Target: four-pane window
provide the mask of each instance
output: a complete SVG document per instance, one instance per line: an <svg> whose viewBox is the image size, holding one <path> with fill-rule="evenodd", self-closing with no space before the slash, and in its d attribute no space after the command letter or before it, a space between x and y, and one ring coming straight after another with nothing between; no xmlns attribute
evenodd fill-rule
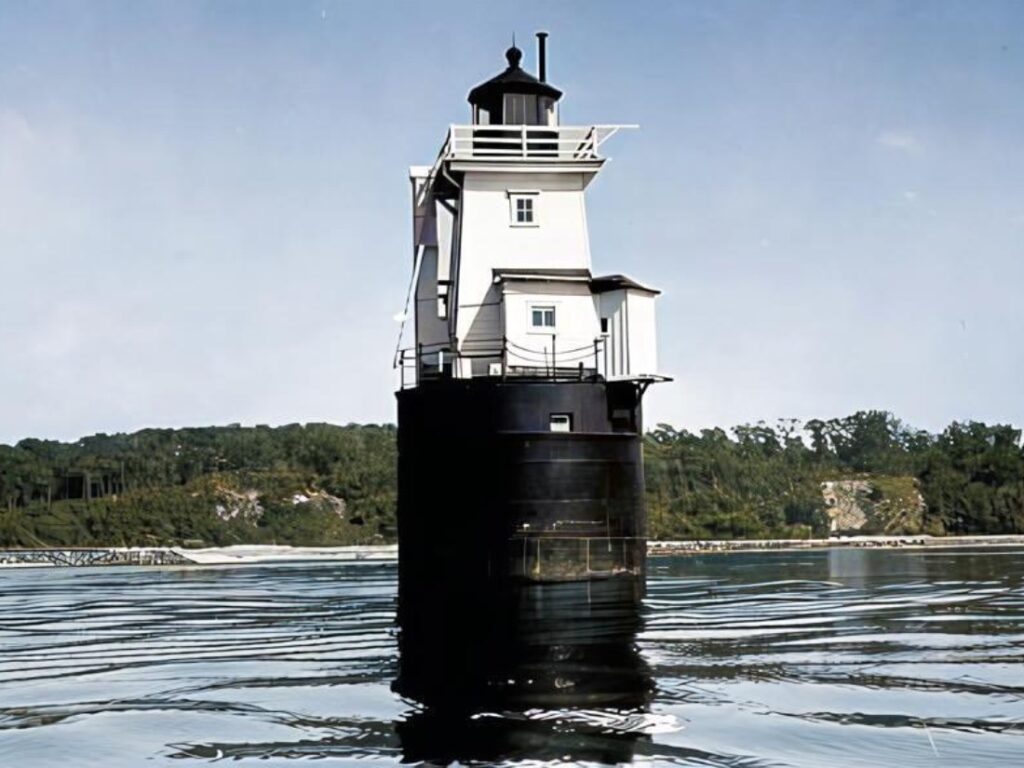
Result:
<svg viewBox="0 0 1024 768"><path fill-rule="evenodd" d="M534 202L533 197L524 197L516 198L515 205L516 223L533 223L534 219Z"/></svg>
<svg viewBox="0 0 1024 768"><path fill-rule="evenodd" d="M538 226L537 205L538 194L534 192L513 192L509 191L510 207L510 222L512 226Z"/></svg>

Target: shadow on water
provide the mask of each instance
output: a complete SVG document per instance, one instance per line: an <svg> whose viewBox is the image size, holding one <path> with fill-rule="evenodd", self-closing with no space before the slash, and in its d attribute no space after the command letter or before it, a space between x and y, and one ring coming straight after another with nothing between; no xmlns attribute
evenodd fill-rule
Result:
<svg viewBox="0 0 1024 768"><path fill-rule="evenodd" d="M653 694L653 682L635 643L641 623L642 580L631 576L592 581L553 583L508 582L499 593L464 585L454 592L430 596L414 589L404 590L399 601L399 673L392 689L422 706L396 727L405 761L498 761L506 759L561 760L568 759L612 763L630 762L638 741L645 739L643 717Z"/></svg>

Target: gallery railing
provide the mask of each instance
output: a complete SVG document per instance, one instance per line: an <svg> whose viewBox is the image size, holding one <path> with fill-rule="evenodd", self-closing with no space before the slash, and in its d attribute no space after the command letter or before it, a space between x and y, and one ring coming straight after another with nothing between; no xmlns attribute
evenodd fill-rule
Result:
<svg viewBox="0 0 1024 768"><path fill-rule="evenodd" d="M497 339L475 339L456 346L447 342L434 344L419 344L415 347L400 349L395 360L395 367L398 372L400 389L405 389L427 380L452 377L491 377L548 380L586 380L605 377L607 365L605 358L606 337L598 337L590 344L564 349L558 347L556 335L552 334L548 343L539 348L528 347L504 337Z"/></svg>
<svg viewBox="0 0 1024 768"><path fill-rule="evenodd" d="M509 162L533 161L542 162L591 162L603 160L600 150L601 145L620 130L638 128L635 125L542 126L532 125L451 125L424 183L419 186L417 205L426 204L445 163L449 161L468 161L479 160Z"/></svg>
<svg viewBox="0 0 1024 768"><path fill-rule="evenodd" d="M581 161L600 159L597 150L599 136L597 126L464 125L450 127L448 159L531 160Z"/></svg>

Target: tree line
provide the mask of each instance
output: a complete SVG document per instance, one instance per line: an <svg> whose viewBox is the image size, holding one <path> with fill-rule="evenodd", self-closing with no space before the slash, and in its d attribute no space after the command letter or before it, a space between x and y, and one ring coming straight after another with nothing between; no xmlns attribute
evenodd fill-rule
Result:
<svg viewBox="0 0 1024 768"><path fill-rule="evenodd" d="M132 434L96 435L71 443L33 439L0 446L0 546L53 546L269 543L321 545L394 541L396 497L396 428L389 425L294 424L275 428L234 426L187 429L147 429ZM822 493L822 483L854 479L868 480L864 504L879 514L871 516L864 532L951 534L1024 533L1024 456L1019 428L957 421L938 434L912 429L887 412L863 411L841 419L762 423L690 432L660 424L644 436L649 529L652 538L726 538L801 537L826 535L830 527L829 507Z"/></svg>
<svg viewBox="0 0 1024 768"><path fill-rule="evenodd" d="M911 494L922 501L918 514L890 520L897 525L884 530L869 525L865 533L949 535L953 534L1024 534L1024 458L1020 430L1011 426L954 422L939 434L913 429L886 411L863 411L844 418L807 421L781 420L773 427L763 423L734 427L730 433L714 428L695 434L661 425L647 435L645 454L650 532L654 538L752 538L826 535L829 531L828 509L822 494L822 483L832 480L867 479L872 487L867 503L881 509Z"/></svg>
<svg viewBox="0 0 1024 768"><path fill-rule="evenodd" d="M28 439L11 446L0 445L0 546L172 545L191 542L220 546L238 543L272 543L306 545L366 543L393 539L396 498L395 427L373 425L294 424L275 428L234 426L182 429L147 429L132 434L96 435L71 443Z"/></svg>

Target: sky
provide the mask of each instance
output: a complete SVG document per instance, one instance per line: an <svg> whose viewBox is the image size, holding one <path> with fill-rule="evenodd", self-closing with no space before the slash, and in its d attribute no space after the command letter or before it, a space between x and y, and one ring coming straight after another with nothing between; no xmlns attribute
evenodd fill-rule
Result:
<svg viewBox="0 0 1024 768"><path fill-rule="evenodd" d="M1024 6L1019 2L444 2L8 2L0 3L0 444L30 437L61 439L159 426L395 421L393 352L412 259L408 166L432 162L449 124L468 122L467 91L500 71L513 31L534 70L533 32L549 30L549 79L566 92L560 110L563 124L639 123L602 147L612 159L587 192L594 271L623 272L663 289L658 305L660 367L675 381L652 387L645 400L646 420L692 430L782 418L831 418L863 409L888 409L909 424L936 432L955 419L1024 424Z"/></svg>

